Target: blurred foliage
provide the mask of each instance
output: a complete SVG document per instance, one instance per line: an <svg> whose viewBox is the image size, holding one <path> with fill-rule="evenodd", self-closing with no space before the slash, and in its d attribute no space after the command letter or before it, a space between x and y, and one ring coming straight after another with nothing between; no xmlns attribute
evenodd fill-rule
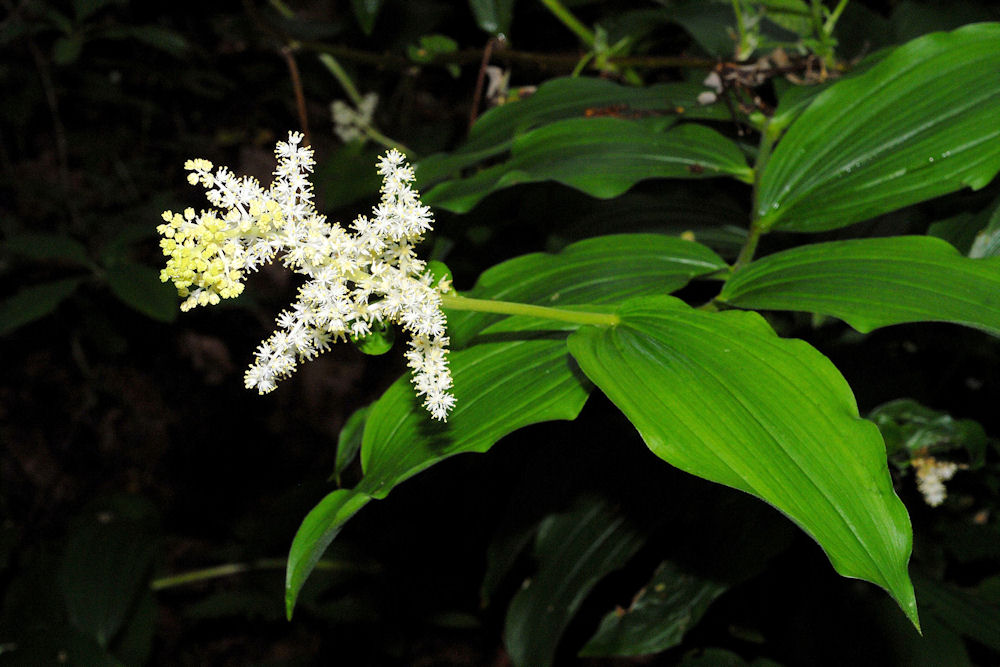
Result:
<svg viewBox="0 0 1000 667"><path fill-rule="evenodd" d="M0 17L0 347L0 664L511 664L646 664L685 665L996 664L1000 659L1000 458L995 377L1000 377L1000 346L981 335L941 324L892 327L863 337L840 323L787 314L772 315L774 328L821 346L851 382L861 406L882 429L916 536L913 562L926 629L920 638L878 590L841 582L816 546L777 513L750 498L681 474L649 456L627 422L604 399L592 399L572 425L533 425L484 456L452 458L365 510L338 539L303 590L294 623L283 620L284 557L300 519L330 485L352 486L367 408L403 371L401 359L337 347L264 399L243 391L240 370L295 286L279 272L263 270L235 307L191 314L177 322L174 290L160 283L155 227L164 208L195 203L180 167L187 158L205 157L267 180L274 140L306 121L318 158L316 186L322 209L336 219L378 192L371 167L382 139L406 144L417 164L423 188L455 175L502 173L504 154L535 126L507 126L502 102L523 97L538 110L537 122L565 121L589 109L609 115L607 92L642 80L629 108L640 111L666 97L732 139L749 130L732 119L731 98L698 105L706 74L719 59L762 57L778 50L832 64L854 62L926 33L1000 16L990 0L856 0L847 4L833 36L817 32L800 0L745 2L741 37L731 2L668 0L565 1L582 26L574 32L540 1L336 0L147 3L125 0L4 0ZM500 188L474 204L438 208L434 252L466 290L484 268L527 252L556 251L590 236L628 231L691 235L732 259L746 235L746 185L718 180L639 183L615 199L599 200L552 181ZM853 229L875 236L928 231L979 257L997 254L996 184L889 213ZM908 463L916 451L967 465L948 485L949 499L940 509L924 506ZM333 131L329 104L371 92L380 99L363 139L344 144ZM789 85L777 79L758 89L763 107L775 105ZM777 106L790 120L811 99L807 91L796 105ZM392 341L375 336L358 344L380 353ZM765 240L768 252L793 244L778 234ZM303 107L297 105L291 63L301 81ZM677 120L652 115L648 123L661 128Z"/></svg>

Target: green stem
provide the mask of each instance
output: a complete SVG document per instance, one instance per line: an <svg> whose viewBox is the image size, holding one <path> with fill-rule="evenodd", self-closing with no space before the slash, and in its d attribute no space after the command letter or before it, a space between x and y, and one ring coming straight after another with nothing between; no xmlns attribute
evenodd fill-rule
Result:
<svg viewBox="0 0 1000 667"><path fill-rule="evenodd" d="M269 0L269 2L274 9L286 19L293 19L295 15L294 11L290 8L281 0Z"/></svg>
<svg viewBox="0 0 1000 667"><path fill-rule="evenodd" d="M761 136L757 158L754 167L753 194L753 217L747 239L732 267L734 271L738 269L752 260L759 242L760 236L768 230L761 222L758 210L760 186L760 181L770 157L776 138L771 131L770 125L766 122L761 129Z"/></svg>
<svg viewBox="0 0 1000 667"><path fill-rule="evenodd" d="M356 107L360 106L363 100L362 96L345 70L333 56L328 53L322 53L317 57L320 61L331 73L335 77Z"/></svg>
<svg viewBox="0 0 1000 667"><path fill-rule="evenodd" d="M448 309L525 316L587 325L608 326L616 326L621 320L616 314L560 309L520 303L470 298L452 294L446 294L441 297L443 306Z"/></svg>
<svg viewBox="0 0 1000 667"><path fill-rule="evenodd" d="M841 0L829 16L823 26L823 32L825 37L829 38L831 35L842 13L847 5L849 0Z"/></svg>
<svg viewBox="0 0 1000 667"><path fill-rule="evenodd" d="M416 153L412 151L403 144L390 138L383 134L371 125L366 125L364 131L366 136L377 143L387 148L394 148L407 156L408 160L412 161L416 161Z"/></svg>
<svg viewBox="0 0 1000 667"><path fill-rule="evenodd" d="M733 272L737 270L752 260L759 242L760 237L764 231L755 219L751 224L747 239L732 267Z"/></svg>
<svg viewBox="0 0 1000 667"><path fill-rule="evenodd" d="M587 46L593 47L596 40L594 32L582 23L562 4L560 0L540 0L542 4L568 28L578 36Z"/></svg>
<svg viewBox="0 0 1000 667"><path fill-rule="evenodd" d="M281 570L286 568L287 560L279 558L272 559L260 559L252 562L242 563L229 563L213 567L158 578L151 581L150 588L155 591L243 573L252 571L271 570ZM316 565L317 569L330 571L335 570L358 569L355 565L329 560L321 560Z"/></svg>
<svg viewBox="0 0 1000 667"><path fill-rule="evenodd" d="M750 55L744 53L748 45L747 35L743 11L739 0L731 0L737 24L737 30L739 39L739 43L737 55L737 60L742 60Z"/></svg>

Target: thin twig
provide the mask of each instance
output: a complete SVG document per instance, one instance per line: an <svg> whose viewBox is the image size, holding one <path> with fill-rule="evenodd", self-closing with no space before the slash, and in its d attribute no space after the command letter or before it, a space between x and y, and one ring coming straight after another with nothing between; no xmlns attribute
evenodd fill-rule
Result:
<svg viewBox="0 0 1000 667"><path fill-rule="evenodd" d="M486 69L489 63L493 48L496 42L496 37L491 37L487 42L483 52L476 83L470 111L469 124L469 129L471 129L477 118L482 95Z"/></svg>
<svg viewBox="0 0 1000 667"><path fill-rule="evenodd" d="M299 44L301 48L321 53L328 53L339 59L386 69L404 69L414 64L405 57L390 53L380 54L317 41L304 41ZM570 72L580 61L580 53L552 54L503 49L494 51L490 56L493 61L541 69L555 69ZM715 67L718 63L716 59L679 56L628 56L607 58L606 63L617 66L656 69L686 67L708 69ZM431 62L439 65L456 64L460 65L479 64L483 58L483 49L465 49L460 51L436 54Z"/></svg>
<svg viewBox="0 0 1000 667"><path fill-rule="evenodd" d="M287 64L290 74L295 96L300 125L305 138L306 145L311 145L311 141L305 99L298 68L293 53L293 48L288 45L282 47L281 52Z"/></svg>

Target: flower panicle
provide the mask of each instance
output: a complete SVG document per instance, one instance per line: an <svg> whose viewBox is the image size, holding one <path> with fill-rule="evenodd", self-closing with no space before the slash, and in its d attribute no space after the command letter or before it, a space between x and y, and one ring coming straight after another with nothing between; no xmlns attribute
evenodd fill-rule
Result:
<svg viewBox="0 0 1000 667"><path fill-rule="evenodd" d="M316 212L310 175L314 167L313 149L301 146L302 134L293 132L274 149L277 160L273 183L265 190L253 177L239 178L229 170L201 158L186 162L189 183L203 186L213 209L197 213L189 207L182 214L166 211L158 228L167 265L161 273L162 281L172 281L183 298L182 310L216 303L243 293L246 275L279 256L287 267L306 277L293 304L277 316L277 329L259 345L244 378L246 387L266 393L295 371L299 362L314 358L335 342L369 334L376 324L395 322L411 335L407 357L415 390L434 419L445 420L455 403L447 357L446 319L441 308L441 294L451 289L446 280L434 283L413 248L433 226L433 215L412 186L414 174L404 155L392 148L376 164L383 181L380 200L369 216L359 215L347 229Z"/></svg>

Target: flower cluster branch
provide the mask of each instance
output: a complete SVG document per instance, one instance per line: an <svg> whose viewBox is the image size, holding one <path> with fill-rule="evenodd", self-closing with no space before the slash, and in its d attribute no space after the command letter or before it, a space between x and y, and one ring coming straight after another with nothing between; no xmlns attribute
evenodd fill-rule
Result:
<svg viewBox="0 0 1000 667"><path fill-rule="evenodd" d="M277 166L272 184L266 190L252 177L238 178L224 166L215 170L207 159L188 160L189 182L205 186L209 202L219 209L197 213L189 208L181 214L166 211L159 229L163 253L169 258L160 279L173 282L183 298L182 311L240 295L246 274L279 256L286 267L307 277L294 303L278 315L276 331L257 347L255 361L245 373L245 385L264 394L274 389L278 381L293 373L299 362L315 357L337 340L368 335L379 323L396 323L411 334L406 356L416 391L433 417L444 421L455 402L447 359L446 320L441 308L441 294L451 289L446 279L435 282L413 250L432 226L432 215L411 185L415 177L403 154L393 148L380 158L377 169L382 176L381 200L369 216L359 215L347 229L316 212L309 175L314 167L313 149L301 145L303 135L294 132L276 146Z"/></svg>

